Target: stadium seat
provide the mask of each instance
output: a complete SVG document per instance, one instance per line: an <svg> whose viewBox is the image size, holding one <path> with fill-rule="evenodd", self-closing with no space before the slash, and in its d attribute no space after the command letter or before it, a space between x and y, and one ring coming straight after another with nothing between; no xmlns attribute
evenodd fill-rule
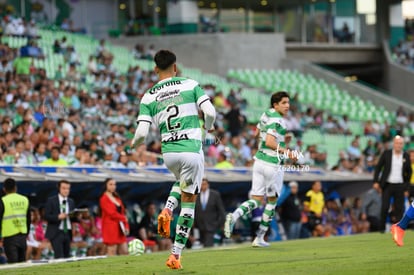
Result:
<svg viewBox="0 0 414 275"><path fill-rule="evenodd" d="M395 121L395 115L385 110L384 106L376 106L371 102L350 94L333 84L328 83L309 74L304 74L296 70L273 70L252 68L248 69L241 69L233 68L228 71L227 78L203 72L198 69L190 68L178 64L182 76L197 79L201 85L213 84L217 90L222 92L227 97L232 89L241 90L242 97L247 100L248 104L245 114L250 123L256 123L259 119L261 114L268 106L269 97L274 91L285 90L293 94L297 93L299 100L304 108L309 105L328 112L338 118L345 114L351 119L350 127L353 134L363 134L363 128L362 123L367 120L376 120L380 122ZM87 74L87 62L90 55L94 55L100 41L84 35L69 33L54 29L41 29L38 34L43 38L38 41L46 57L44 60L35 60L35 66L45 69L48 77L54 78L59 65L62 65L64 75L67 69L63 55L53 53L52 47L54 40L67 36L68 45L73 45L81 60L79 71L85 75L85 83L80 83L78 88L90 90L94 88L95 80L92 75ZM316 144L322 149L328 151L328 163L331 167L336 163L339 150L344 150L349 146L351 137L323 134L318 129L310 129L304 132L302 139L306 145ZM136 60L128 49L107 43L108 48L114 56L113 64L120 74L125 74L130 66L138 66L145 71L151 71L154 65L152 60ZM20 47L27 44L27 39L3 36L1 39L12 47ZM361 137L361 145L366 144L367 140ZM406 129L407 133L414 133L414 129Z"/></svg>

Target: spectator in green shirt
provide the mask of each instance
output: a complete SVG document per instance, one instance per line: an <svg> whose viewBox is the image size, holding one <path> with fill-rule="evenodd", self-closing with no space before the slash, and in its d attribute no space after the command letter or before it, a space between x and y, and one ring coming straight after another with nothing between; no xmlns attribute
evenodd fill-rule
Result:
<svg viewBox="0 0 414 275"><path fill-rule="evenodd" d="M32 62L32 58L30 57L19 57L15 59L14 63L14 67L16 71L16 74L20 76L29 76L30 72L30 67Z"/></svg>
<svg viewBox="0 0 414 275"><path fill-rule="evenodd" d="M221 151L218 157L218 161L216 165L215 164L215 168L224 169L229 169L234 168L233 164L227 160L227 158L224 151Z"/></svg>
<svg viewBox="0 0 414 275"><path fill-rule="evenodd" d="M41 163L40 164L40 165L47 166L68 166L68 164L66 160L60 158L60 148L56 146L52 148L51 153L51 158L47 159Z"/></svg>

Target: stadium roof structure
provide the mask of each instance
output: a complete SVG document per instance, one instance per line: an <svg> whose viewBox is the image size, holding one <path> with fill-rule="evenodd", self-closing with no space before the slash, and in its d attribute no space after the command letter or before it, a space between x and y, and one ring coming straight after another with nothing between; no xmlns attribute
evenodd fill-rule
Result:
<svg viewBox="0 0 414 275"><path fill-rule="evenodd" d="M267 11L279 10L288 7L294 7L299 5L321 3L335 3L335 0L203 0L198 2L199 8L216 8L229 9L248 8L255 11L262 11L269 12ZM402 0L380 0L381 4L385 4L400 3Z"/></svg>

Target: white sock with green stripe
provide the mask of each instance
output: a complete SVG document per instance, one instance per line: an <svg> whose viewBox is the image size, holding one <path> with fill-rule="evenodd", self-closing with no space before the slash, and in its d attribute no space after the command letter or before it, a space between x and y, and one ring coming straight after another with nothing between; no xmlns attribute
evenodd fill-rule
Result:
<svg viewBox="0 0 414 275"><path fill-rule="evenodd" d="M253 199L251 199L242 203L233 213L233 222L236 222L238 218L245 215L249 213L254 209L258 207L259 203L259 202Z"/></svg>
<svg viewBox="0 0 414 275"><path fill-rule="evenodd" d="M269 227L271 221L275 213L275 209L277 202L277 201L273 202L267 202L266 206L265 207L259 227L259 228L256 233L257 237L262 238L263 238L267 231Z"/></svg>
<svg viewBox="0 0 414 275"><path fill-rule="evenodd" d="M165 207L173 212L174 210L179 204L181 197L181 191L179 181L175 182L171 189L169 196L167 199L165 206Z"/></svg>
<svg viewBox="0 0 414 275"><path fill-rule="evenodd" d="M192 227L194 222L195 208L195 202L181 202L181 210L180 215L177 222L175 240L172 249L172 254L180 256L182 251L186 244Z"/></svg>

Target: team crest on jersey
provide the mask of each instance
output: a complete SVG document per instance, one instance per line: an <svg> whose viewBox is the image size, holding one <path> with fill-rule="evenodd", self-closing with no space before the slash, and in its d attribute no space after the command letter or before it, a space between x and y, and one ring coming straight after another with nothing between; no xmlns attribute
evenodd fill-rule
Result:
<svg viewBox="0 0 414 275"><path fill-rule="evenodd" d="M266 123L267 125L268 119L269 121L268 117L262 117L261 122L261 124L265 125Z"/></svg>

